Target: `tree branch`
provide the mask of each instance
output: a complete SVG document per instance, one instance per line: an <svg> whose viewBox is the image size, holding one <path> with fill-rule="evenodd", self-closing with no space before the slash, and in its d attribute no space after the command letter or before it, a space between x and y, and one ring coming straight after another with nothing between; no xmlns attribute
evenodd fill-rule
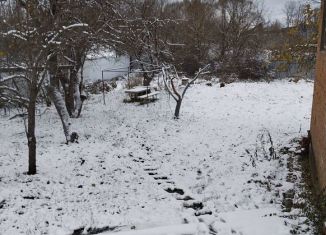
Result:
<svg viewBox="0 0 326 235"><path fill-rule="evenodd" d="M176 98L174 94L171 90L167 83L166 77L167 77L166 71L164 67L162 67L163 79L165 86L170 95L172 96L175 101L178 101L177 96Z"/></svg>
<svg viewBox="0 0 326 235"><path fill-rule="evenodd" d="M182 94L182 98L183 98L187 90L190 86L192 84L199 78L199 76L203 74L203 72L210 66L209 64L207 65L203 68L199 70L195 77L188 83L184 89L183 93Z"/></svg>

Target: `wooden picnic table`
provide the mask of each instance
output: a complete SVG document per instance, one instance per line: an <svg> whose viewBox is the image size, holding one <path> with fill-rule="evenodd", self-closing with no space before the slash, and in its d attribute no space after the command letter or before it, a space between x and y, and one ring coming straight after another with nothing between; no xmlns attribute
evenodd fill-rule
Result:
<svg viewBox="0 0 326 235"><path fill-rule="evenodd" d="M148 86L137 86L133 88L125 91L126 93L131 94L136 94L143 93L149 91L150 91L150 87Z"/></svg>
<svg viewBox="0 0 326 235"><path fill-rule="evenodd" d="M136 87L135 87L131 89L126 90L125 93L129 94L130 98L132 99L136 99L140 96L145 95L149 93L150 93L150 87L148 86L138 86Z"/></svg>

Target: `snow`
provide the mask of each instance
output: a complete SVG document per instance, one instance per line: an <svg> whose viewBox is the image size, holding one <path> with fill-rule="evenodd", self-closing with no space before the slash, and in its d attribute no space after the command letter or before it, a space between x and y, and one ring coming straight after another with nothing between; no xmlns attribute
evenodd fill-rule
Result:
<svg viewBox="0 0 326 235"><path fill-rule="evenodd" d="M157 102L144 105L122 103L126 95L122 89L107 93L107 106L102 105L102 96L92 96L86 103L81 118L73 120L72 130L79 133L79 144L66 145L58 115L53 107L37 118L38 175L32 176L24 175L27 168L27 147L23 121L17 118L12 120L4 116L0 116L0 170L0 202L6 202L0 208L0 234L71 234L74 230L82 227L89 228L117 227L114 231L123 234L145 234L150 231L154 234L178 235L178 230L191 231L202 223L219 234L234 234L253 235L257 234L276 235L290 234L291 224L300 224L299 220L286 224L281 205L281 195L293 186L286 178L288 171L286 167L287 156L278 153L283 146L291 146L290 141L305 134L309 128L313 83L305 82L291 83L283 80L269 83L232 83L221 89L217 84L211 87L201 84L190 86L181 108L180 120L173 120L174 100L163 92ZM269 156L270 147L275 148L276 157ZM186 207L200 204L204 207L198 210ZM193 199L188 201L179 200L187 196ZM168 234L162 227L172 229ZM195 216L196 211L204 215ZM176 191L182 189L182 195Z"/></svg>
<svg viewBox="0 0 326 235"><path fill-rule="evenodd" d="M153 228L144 230L128 231L121 232L115 233L114 234L119 235L183 235L187 234L200 235L207 235L209 234L206 225L202 224L203 223L199 223L197 224L189 224L179 225L160 227ZM113 233L104 233L107 235L113 234Z"/></svg>
<svg viewBox="0 0 326 235"><path fill-rule="evenodd" d="M235 212L231 212L221 213L220 216L224 219L218 220L213 224L214 229L220 233L218 234L232 234L233 230L236 235L238 231L242 235L255 235L270 234L289 235L289 230L282 226L274 226L284 223L284 219L274 215L280 213L274 208L263 208L265 209L245 210L240 210ZM232 229L229 228L230 224L232 225Z"/></svg>

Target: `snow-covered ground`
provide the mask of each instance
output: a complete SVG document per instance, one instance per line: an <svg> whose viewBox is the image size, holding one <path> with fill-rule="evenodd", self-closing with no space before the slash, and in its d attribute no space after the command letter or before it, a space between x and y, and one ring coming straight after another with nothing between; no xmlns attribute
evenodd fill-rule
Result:
<svg viewBox="0 0 326 235"><path fill-rule="evenodd" d="M289 234L293 226L303 221L286 219L281 206L282 194L293 186L287 180L286 155L280 155L278 151L293 139L304 135L309 128L313 83L276 81L271 83L233 83L221 89L218 85L208 86L199 83L190 88L183 103L180 120L172 120L174 100L162 92L158 101L147 105L128 104L122 102L125 97L122 89L107 94L107 106L102 105L100 96L94 96L86 103L82 118L73 121L73 129L78 131L80 144L65 145L59 119L53 107L37 119L38 155L38 174L34 176L24 175L27 168L27 149L23 123L18 119L11 120L7 117L0 117L0 234L70 234L78 228L104 228L108 226L114 231L142 230L138 234L148 234L154 231L162 231L158 234L176 234L169 230L146 229L173 225L182 230L182 224L190 223L185 229L190 229L200 222L206 224L212 234L275 235ZM193 234L208 234L203 230L199 230Z"/></svg>

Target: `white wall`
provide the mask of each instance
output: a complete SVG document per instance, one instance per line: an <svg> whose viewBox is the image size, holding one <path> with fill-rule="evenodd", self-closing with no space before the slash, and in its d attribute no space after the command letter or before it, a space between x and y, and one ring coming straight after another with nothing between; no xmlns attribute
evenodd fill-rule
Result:
<svg viewBox="0 0 326 235"><path fill-rule="evenodd" d="M95 81L103 79L102 78L102 70L109 69L120 68L124 68L120 70L126 70L129 65L129 56L123 56L117 57L113 56L105 57L104 56L93 59L87 59L85 62L83 74L84 76L84 80L87 82ZM127 74L127 72L105 72L104 75L104 79L111 79L115 77L120 76Z"/></svg>

